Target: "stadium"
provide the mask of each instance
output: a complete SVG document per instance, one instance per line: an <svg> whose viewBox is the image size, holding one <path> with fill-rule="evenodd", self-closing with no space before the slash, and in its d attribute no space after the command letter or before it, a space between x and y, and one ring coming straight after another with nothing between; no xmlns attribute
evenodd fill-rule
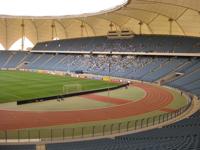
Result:
<svg viewBox="0 0 200 150"><path fill-rule="evenodd" d="M187 1L183 0L97 0L90 1L86 0L64 0L50 1L1 0L0 5L0 139L0 150L200 150L200 36L200 2L196 0Z"/></svg>

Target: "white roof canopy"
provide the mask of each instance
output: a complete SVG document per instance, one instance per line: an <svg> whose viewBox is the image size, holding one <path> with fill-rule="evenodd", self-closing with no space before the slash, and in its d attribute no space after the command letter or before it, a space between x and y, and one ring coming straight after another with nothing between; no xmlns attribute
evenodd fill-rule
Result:
<svg viewBox="0 0 200 150"><path fill-rule="evenodd" d="M59 16L61 12L51 14L51 16L44 17L40 12L37 17L21 17L0 15L0 42L7 50L11 47L13 43L22 37L22 35L26 37L34 44L38 42L51 40L57 38L61 39L82 37L91 36L97 36L106 35L109 30L114 30L129 29L136 34L157 34L195 36L200 37L200 0L134 0L122 1L114 0L115 5L106 7L95 12L97 13L92 13L93 9L86 9L91 11L91 13L85 11L88 4L90 8L95 7L101 8L100 5L104 3L113 3L108 0L80 0L76 4L74 10L79 10L79 13L72 13L76 16L71 16L72 12L66 16ZM1 3L3 1L7 2L10 1L10 4L6 10L20 9L17 7L20 5L26 8L28 13L28 9L34 8L34 12L35 14L41 11L50 9L50 4L52 0L48 0L47 2L43 3L44 0L39 1L38 5L39 6L32 4L40 0L5 0L0 0L0 12L4 7ZM59 0L56 0L54 8L65 7L59 5ZM16 13L10 15L17 15L17 11ZM85 14L78 15L82 12ZM75 2L77 0L69 0ZM23 3L20 1L27 1ZM69 9L65 10L69 12ZM18 5L15 3L18 2ZM111 8L111 10L107 9ZM116 3L121 2L123 3Z"/></svg>

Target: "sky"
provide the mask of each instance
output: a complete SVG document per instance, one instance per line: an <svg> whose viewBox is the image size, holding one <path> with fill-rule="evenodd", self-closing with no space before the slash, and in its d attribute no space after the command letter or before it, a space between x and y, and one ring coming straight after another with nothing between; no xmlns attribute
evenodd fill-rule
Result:
<svg viewBox="0 0 200 150"><path fill-rule="evenodd" d="M127 2L127 0L54 0L5 0L0 0L0 15L22 16L39 16L37 17L46 16L59 16L74 15L78 15L88 13L94 13L99 12L103 10L108 10L116 7Z"/></svg>
<svg viewBox="0 0 200 150"><path fill-rule="evenodd" d="M63 17L61 16L76 15L80 15L84 14L97 13L101 11L106 10L112 9L123 4L127 3L128 0L54 0L56 1L50 0L0 0L0 15L18 16L39 17L43 17L54 16L59 17L57 16ZM21 49L21 38L14 43L13 44L9 49L13 50L17 50ZM27 39L25 39L24 46L24 50L28 47L33 47L33 44ZM5 49L4 48L0 43L0 50L1 50Z"/></svg>
<svg viewBox="0 0 200 150"><path fill-rule="evenodd" d="M12 44L10 48L7 49L11 50L21 50L22 46L22 39L21 38L19 39ZM24 50L26 50L33 47L34 46L32 42L27 38L25 36L24 41ZM5 49L1 43L0 44L0 50L5 50Z"/></svg>

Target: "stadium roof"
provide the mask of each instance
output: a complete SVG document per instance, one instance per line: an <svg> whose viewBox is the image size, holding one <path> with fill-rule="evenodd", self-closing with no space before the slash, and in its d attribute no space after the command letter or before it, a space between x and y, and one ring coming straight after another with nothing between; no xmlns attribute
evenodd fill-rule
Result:
<svg viewBox="0 0 200 150"><path fill-rule="evenodd" d="M35 44L40 41L45 41L50 40L53 38L60 38L58 39L70 38L86 36L93 36L106 35L108 30L112 30L129 29L137 34L141 33L146 34L168 34L179 35L196 36L200 36L200 0L129 0L128 3L120 5L115 5L118 6L110 10L102 11L92 14L91 13L82 15L71 16L71 15L62 16L57 15L38 18L38 16L32 17L23 17L9 16L1 15L0 24L0 43L7 49L16 41L24 35ZM39 10L35 9L36 13Z"/></svg>

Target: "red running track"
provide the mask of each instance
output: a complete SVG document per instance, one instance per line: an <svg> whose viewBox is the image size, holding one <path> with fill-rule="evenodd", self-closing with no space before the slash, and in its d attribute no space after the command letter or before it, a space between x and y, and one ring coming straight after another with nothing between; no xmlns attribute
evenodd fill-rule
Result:
<svg viewBox="0 0 200 150"><path fill-rule="evenodd" d="M168 105L173 99L172 94L166 90L162 88L146 84L136 83L133 85L139 87L146 91L146 96L140 100L136 102L131 102L120 105L115 106L106 108L93 109L87 110L62 111L56 112L28 112L18 111L0 110L0 130L18 129L23 128L32 128L50 126L68 124L78 123L82 122L97 121L122 118L146 113L152 111L161 109ZM109 102L109 97L107 97L107 98Z"/></svg>
<svg viewBox="0 0 200 150"><path fill-rule="evenodd" d="M81 97L89 99L98 101L103 102L115 104L120 105L120 104L124 104L132 101L123 99L115 98L104 96L93 94L88 94L86 95L82 95Z"/></svg>

